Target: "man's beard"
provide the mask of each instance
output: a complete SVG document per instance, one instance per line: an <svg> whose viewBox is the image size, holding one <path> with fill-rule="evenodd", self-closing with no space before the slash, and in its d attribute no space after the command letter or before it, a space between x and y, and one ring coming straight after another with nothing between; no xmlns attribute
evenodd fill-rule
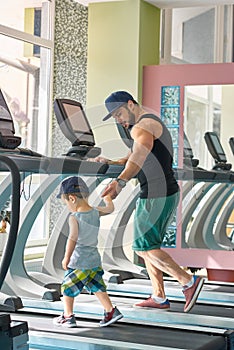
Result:
<svg viewBox="0 0 234 350"><path fill-rule="evenodd" d="M129 120L128 130L131 130L132 128L135 124L135 117L134 113L131 112L127 106L126 108L128 112Z"/></svg>

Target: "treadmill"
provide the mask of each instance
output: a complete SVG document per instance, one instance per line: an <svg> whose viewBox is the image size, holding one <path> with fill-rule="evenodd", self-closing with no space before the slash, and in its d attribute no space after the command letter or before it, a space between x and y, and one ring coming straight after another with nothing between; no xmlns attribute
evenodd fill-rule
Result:
<svg viewBox="0 0 234 350"><path fill-rule="evenodd" d="M217 178L224 175L230 178L231 184L227 185L225 190L220 196L224 198L219 199L219 204L218 209L215 213L217 217L210 220L210 224L213 223L213 228L212 232L214 239L217 243L221 249L234 250L234 245L228 237L226 233L226 225L227 221L231 214L234 209L234 172L231 170L232 166L229 162L228 164L227 161L226 155L222 146L219 138L216 132L207 132L205 135L205 140L207 144L208 149L213 158L215 162L213 169L217 170ZM217 207L217 201L216 204Z"/></svg>
<svg viewBox="0 0 234 350"><path fill-rule="evenodd" d="M144 345L152 346L156 349L181 348L186 348L185 334L191 341L187 342L187 348L191 349L191 342L194 349L199 349L203 346L208 346L215 350L231 349L230 345L233 337L231 330L231 317L227 315L225 318L221 311L221 318L215 310L216 317L203 317L198 315L198 318L178 312L169 313L165 316L161 313L133 310L132 307L133 300L123 300L118 298L116 301L124 311L125 315L124 327L117 332L119 339L114 339L113 331L97 329L98 336L102 338L102 342L119 341L119 349L123 341L126 348L126 336L128 345L130 344L133 348L140 348ZM24 309L18 312L21 318L24 317L29 322L29 328L40 333L40 343L46 338L45 332L49 338L58 339L60 333L63 339L65 338L67 343L73 339L77 340L77 329L71 336L70 332L65 333L64 329L52 329L51 324L51 316L48 316L49 311L52 315L61 311L62 307L61 301L55 301L52 303L48 300L32 300L31 306L25 306L28 298L23 299ZM82 318L83 317L94 320L102 314L101 307L94 304L91 296L82 295L79 303L77 307L77 315ZM72 162L68 161L65 167L61 167L64 175L72 173L78 168L74 165L79 165L79 169L89 176L95 174L100 175L100 166L89 168L88 162L81 161L74 158ZM58 173L61 169L60 164L60 159L46 159L38 171L43 171L49 174ZM20 170L30 169L31 156L26 157L9 155L9 159L13 159L18 166ZM91 335L94 331L90 325L90 320L83 326L81 331L83 338L89 338L88 342L94 342L93 337ZM150 333L153 337L150 345L149 340L141 336L141 340L135 336L139 331L139 322L141 331ZM38 323L38 312L44 312L48 315L43 315L43 321ZM32 305L34 305L34 310L35 314L30 318L29 311L33 312ZM35 161L35 166L41 162L38 157ZM101 173L105 176L109 176L105 170ZM129 339L129 334L133 334L133 338ZM1 169L6 170L5 166L1 166ZM142 328L142 322L147 326ZM27 275L22 281L26 282ZM95 345L96 343L97 334L95 334ZM116 324L114 329L119 330ZM85 170L86 164L89 170ZM161 333L161 340L158 340ZM119 325L121 329L122 321ZM119 304L122 300L122 306ZM230 308L229 315L232 311Z"/></svg>

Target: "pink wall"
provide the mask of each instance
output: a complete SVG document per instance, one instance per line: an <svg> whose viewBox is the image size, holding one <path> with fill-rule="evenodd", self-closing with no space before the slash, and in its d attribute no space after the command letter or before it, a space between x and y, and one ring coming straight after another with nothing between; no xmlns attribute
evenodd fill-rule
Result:
<svg viewBox="0 0 234 350"><path fill-rule="evenodd" d="M143 92L142 105L154 110L160 116L161 94L161 86L174 86L176 85L181 87L180 113L180 132L182 135L183 127L184 91L184 85L203 85L226 84L234 84L234 63L222 63L218 64L203 64L173 65L151 66L144 67L143 74ZM211 250L205 249L181 248L180 244L181 240L181 227L178 227L176 248L169 248L165 249L181 266L191 266L204 267L216 269L221 269L234 270L234 251Z"/></svg>
<svg viewBox="0 0 234 350"><path fill-rule="evenodd" d="M143 74L143 94L142 103L143 105L153 109L158 112L160 111L161 93L161 86L173 85L177 85L181 86L181 107L183 107L183 89L185 85L201 85L224 84L234 84L234 63L222 63L218 64L199 64L177 65L172 65L150 66L144 67Z"/></svg>

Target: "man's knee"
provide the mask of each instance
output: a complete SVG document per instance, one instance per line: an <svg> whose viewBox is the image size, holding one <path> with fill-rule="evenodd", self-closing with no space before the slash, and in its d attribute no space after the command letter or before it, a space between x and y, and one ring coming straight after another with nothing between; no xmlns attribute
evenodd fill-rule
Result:
<svg viewBox="0 0 234 350"><path fill-rule="evenodd" d="M144 257L144 253L147 253L144 251L135 251L136 254L141 257Z"/></svg>

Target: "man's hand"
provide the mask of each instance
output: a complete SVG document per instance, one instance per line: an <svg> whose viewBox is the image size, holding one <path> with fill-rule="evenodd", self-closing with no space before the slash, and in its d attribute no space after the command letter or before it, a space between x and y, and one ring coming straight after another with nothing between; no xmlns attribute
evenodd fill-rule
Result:
<svg viewBox="0 0 234 350"><path fill-rule="evenodd" d="M115 180L113 180L104 190L103 194L102 192L102 197L104 197L108 195L113 199L115 199L121 191L123 189L117 184L119 183Z"/></svg>
<svg viewBox="0 0 234 350"><path fill-rule="evenodd" d="M98 156L99 157L91 158L86 159L91 162L98 162L106 164L108 164L108 163L110 160L104 157Z"/></svg>

